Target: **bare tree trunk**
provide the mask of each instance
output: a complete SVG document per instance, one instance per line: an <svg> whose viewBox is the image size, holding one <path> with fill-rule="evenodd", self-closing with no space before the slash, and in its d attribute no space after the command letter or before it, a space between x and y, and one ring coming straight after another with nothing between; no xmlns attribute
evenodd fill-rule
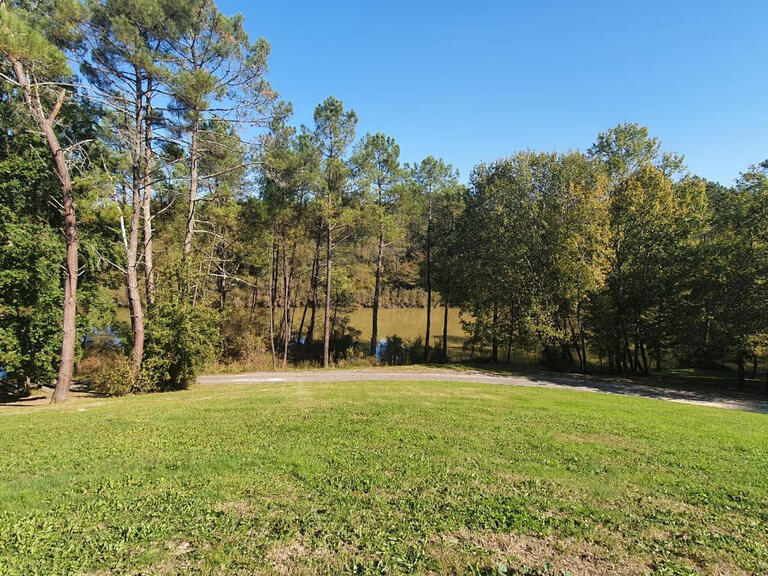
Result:
<svg viewBox="0 0 768 576"><path fill-rule="evenodd" d="M381 278L384 241L383 232L380 232L379 236L377 257L377 261L375 277L375 286L373 302L372 319L372 333L370 345L370 354L375 356L378 339L378 320L379 302L381 290Z"/></svg>
<svg viewBox="0 0 768 576"><path fill-rule="evenodd" d="M491 362L495 364L498 363L498 338L497 334L498 314L498 309L495 300L492 305L492 353Z"/></svg>
<svg viewBox="0 0 768 576"><path fill-rule="evenodd" d="M249 311L250 316L253 316L256 306L258 299L258 287L257 280L255 280L252 290L251 300L250 304Z"/></svg>
<svg viewBox="0 0 768 576"><path fill-rule="evenodd" d="M67 399L71 385L74 368L76 336L77 289L79 265L78 260L78 247L79 243L71 177L64 152L54 131L54 122L66 95L64 90L60 91L56 104L48 116L44 113L38 92L33 89L22 63L14 58L9 57L16 79L23 91L25 103L33 119L45 138L54 163L54 168L59 179L61 187L66 251L64 281L64 296L62 308L62 345L60 362L56 385L51 402L60 402Z"/></svg>
<svg viewBox="0 0 768 576"><path fill-rule="evenodd" d="M743 390L745 386L745 377L744 356L740 351L737 358L738 380L738 389Z"/></svg>
<svg viewBox="0 0 768 576"><path fill-rule="evenodd" d="M432 295L431 272L431 240L432 218L432 201L430 197L428 208L428 219L426 243L426 273L427 295L427 303L426 330L424 348L424 359L425 363L429 361L430 335L431 321Z"/></svg>
<svg viewBox="0 0 768 576"><path fill-rule="evenodd" d="M275 244L273 240L273 252L271 260L271 269L270 273L272 277L269 283L269 337L273 371L276 367L276 355L274 337L274 320L275 298L275 286L272 280L275 274L275 270L274 270L276 261L275 254Z"/></svg>
<svg viewBox="0 0 768 576"><path fill-rule="evenodd" d="M310 276L309 289L306 294L305 299L302 315L297 335L297 338L300 344L302 336L310 301L310 296L314 279L316 262L313 262L313 264Z"/></svg>
<svg viewBox="0 0 768 576"><path fill-rule="evenodd" d="M444 297L444 314L443 323L442 346L442 353L443 361L448 362L447 349L448 318L449 312L449 302L448 293Z"/></svg>
<svg viewBox="0 0 768 576"><path fill-rule="evenodd" d="M135 129L132 159L132 192L130 229L126 246L126 282L131 315L131 322L133 331L132 376L134 382L139 374L142 360L144 344L144 328L143 313L138 282L138 242L140 218L142 213L141 187L144 180L141 169L142 157L142 127L144 122L143 113L143 95L141 73L137 68L136 72L135 89L136 99L134 104L135 114Z"/></svg>
<svg viewBox="0 0 768 576"><path fill-rule="evenodd" d="M283 239L282 257L283 279L283 321L284 325L283 336L284 345L282 367L286 368L287 364L289 344L291 336L291 327L289 314L290 312L290 301L288 264L287 249L284 236Z"/></svg>
<svg viewBox="0 0 768 576"><path fill-rule="evenodd" d="M186 231L183 249L183 259L186 261L191 251L194 231L195 227L195 212L198 183L198 152L199 122L197 118L193 122L192 128L190 152L190 181L188 205Z"/></svg>
<svg viewBox="0 0 768 576"><path fill-rule="evenodd" d="M145 128L144 166L143 202L142 206L144 251L145 287L148 308L155 304L155 286L153 256L153 239L151 205L152 176L153 164L152 152L151 101L151 80L148 80L146 97Z"/></svg>
<svg viewBox="0 0 768 576"><path fill-rule="evenodd" d="M330 363L330 318L332 269L332 225L330 221L330 215L327 223L326 236L326 288L324 318L324 339L323 362L323 367L328 367ZM330 195L329 197L329 209L330 207Z"/></svg>
<svg viewBox="0 0 768 576"><path fill-rule="evenodd" d="M313 266L313 271L311 276L310 293L309 298L311 298L311 314L306 336L305 339L305 346L309 346L313 342L316 316L317 298L317 291L319 280L319 276L321 236L318 234L317 241L316 239Z"/></svg>

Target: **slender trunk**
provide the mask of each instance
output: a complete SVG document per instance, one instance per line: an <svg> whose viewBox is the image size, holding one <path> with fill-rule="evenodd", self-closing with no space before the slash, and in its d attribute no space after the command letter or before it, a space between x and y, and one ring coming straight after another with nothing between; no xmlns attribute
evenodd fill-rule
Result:
<svg viewBox="0 0 768 576"><path fill-rule="evenodd" d="M337 319L338 307L334 307L331 322L331 333L333 334L335 331L336 323Z"/></svg>
<svg viewBox="0 0 768 576"><path fill-rule="evenodd" d="M607 348L608 368L609 372L614 373L612 372L617 371L614 365L614 357L611 351L610 347ZM601 365L601 369L602 371L602 367Z"/></svg>
<svg viewBox="0 0 768 576"><path fill-rule="evenodd" d="M632 361L632 356L629 345L629 341L628 336L625 329L624 334L624 359L625 371L634 373L635 367Z"/></svg>
<svg viewBox="0 0 768 576"><path fill-rule="evenodd" d="M443 323L442 346L442 357L444 362L448 362L447 349L448 325L449 303L449 295L447 292L444 298L444 312Z"/></svg>
<svg viewBox="0 0 768 576"><path fill-rule="evenodd" d="M326 233L326 288L324 318L324 337L323 360L323 367L328 367L330 363L330 317L332 269L332 225L330 221L330 194L329 197L329 212Z"/></svg>
<svg viewBox="0 0 768 576"><path fill-rule="evenodd" d="M285 243L285 238L283 237L282 261L283 273L283 320L284 324L283 339L283 357L282 364L283 368L287 367L288 354L289 344L291 336L291 331L289 313L290 315L289 281L287 247Z"/></svg>
<svg viewBox="0 0 768 576"><path fill-rule="evenodd" d="M77 289L79 264L78 259L78 248L79 244L72 183L64 152L54 131L54 122L66 95L65 90L60 92L55 107L47 117L44 113L38 92L32 89L31 83L21 62L9 57L17 81L22 89L25 103L37 126L43 134L52 157L55 169L61 188L66 250L64 280L64 295L62 307L62 342L60 364L52 402L60 402L67 399L71 385L74 368L76 336Z"/></svg>
<svg viewBox="0 0 768 576"><path fill-rule="evenodd" d="M274 320L275 298L275 288L271 277L270 280L269 287L269 338L272 361L272 365L273 371L276 367L276 358L274 330ZM273 252L271 260L271 276L274 277L275 273L274 269L275 267L275 244L273 241Z"/></svg>
<svg viewBox="0 0 768 576"><path fill-rule="evenodd" d="M151 206L152 172L153 168L152 147L151 107L152 87L151 80L148 80L146 96L145 129L144 164L143 202L142 206L143 226L145 283L146 298L148 308L155 304L155 286L153 256L153 240Z"/></svg>
<svg viewBox="0 0 768 576"><path fill-rule="evenodd" d="M584 324L582 319L581 310L581 304L579 304L577 308L577 318L579 333L579 345L581 350L582 364L582 372L586 373L588 370L587 360L586 345L586 338L584 328Z"/></svg>
<svg viewBox="0 0 768 576"><path fill-rule="evenodd" d="M765 393L768 394L768 359L766 362L766 374L765 389Z"/></svg>
<svg viewBox="0 0 768 576"><path fill-rule="evenodd" d="M648 376L650 369L645 345L642 341L640 344L641 356L643 364L643 374Z"/></svg>
<svg viewBox="0 0 768 576"><path fill-rule="evenodd" d="M753 355L753 365L752 367L751 378L754 379L756 378L758 365L758 359L757 354Z"/></svg>
<svg viewBox="0 0 768 576"><path fill-rule="evenodd" d="M314 255L310 277L309 288L305 301L301 320L298 333L298 339L301 340L302 335L308 309L310 305L310 299L316 285L316 279L318 272L319 249L320 243L318 238L315 244L315 248Z"/></svg>
<svg viewBox="0 0 768 576"><path fill-rule="evenodd" d="M633 362L636 373L642 373L642 370L640 366L639 355L640 342L639 337L639 328L636 322L634 338L634 348L633 352L634 354L634 358Z"/></svg>
<svg viewBox="0 0 768 576"><path fill-rule="evenodd" d="M305 295L305 300L303 310L299 327L297 334L297 343L301 343L302 336L307 313L309 305L309 294Z"/></svg>
<svg viewBox="0 0 768 576"><path fill-rule="evenodd" d="M183 258L185 262L188 258L191 251L193 237L195 226L195 211L198 183L198 152L199 122L196 117L192 125L190 155L190 180L186 231L183 249Z"/></svg>
<svg viewBox="0 0 768 576"><path fill-rule="evenodd" d="M745 386L745 375L744 356L740 352L737 358L738 380L738 389L743 390Z"/></svg>
<svg viewBox="0 0 768 576"><path fill-rule="evenodd" d="M432 218L432 202L430 197L428 208L428 220L426 242L426 275L427 297L426 332L424 347L424 362L429 362L430 337L431 319L432 297L431 270L431 240Z"/></svg>
<svg viewBox="0 0 768 576"><path fill-rule="evenodd" d="M310 319L307 330L307 334L305 338L305 346L309 347L313 343L315 330L317 306L317 293L319 281L319 269L315 280L315 284L312 286Z"/></svg>
<svg viewBox="0 0 768 576"><path fill-rule="evenodd" d="M370 354L375 355L376 351L376 347L378 340L378 315L381 286L381 276L384 242L383 232L380 232L379 237L375 278L375 286L373 302L372 319L372 333L370 345Z"/></svg>
<svg viewBox="0 0 768 576"><path fill-rule="evenodd" d="M319 233L316 239L313 263L313 272L311 278L309 301L311 306L311 312L310 319L307 330L307 334L305 338L305 346L311 345L314 335L316 317L317 299L317 292L320 275L320 249L322 241L322 237Z"/></svg>
<svg viewBox="0 0 768 576"><path fill-rule="evenodd" d="M492 355L491 360L493 364L498 363L498 339L497 335L498 313L498 309L495 300L492 305Z"/></svg>
<svg viewBox="0 0 768 576"><path fill-rule="evenodd" d="M138 248L140 219L143 211L141 194L141 190L145 177L142 173L143 147L144 143L142 129L144 125L143 88L140 70L136 69L134 112L135 110L134 127L135 131L133 145L131 190L132 194L131 207L131 217L126 248L126 282L131 314L131 320L133 332L132 367L132 377L134 382L138 376L141 366L144 344L144 320L138 280Z"/></svg>
<svg viewBox="0 0 768 576"><path fill-rule="evenodd" d="M256 306L258 299L258 290L257 283L255 283L252 288L251 302L250 303L249 312L250 316L253 316Z"/></svg>

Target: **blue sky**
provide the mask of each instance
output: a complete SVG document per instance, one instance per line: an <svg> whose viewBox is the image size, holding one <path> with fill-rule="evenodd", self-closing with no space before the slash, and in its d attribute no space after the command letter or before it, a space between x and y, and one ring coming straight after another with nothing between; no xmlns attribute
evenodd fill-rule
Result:
<svg viewBox="0 0 768 576"><path fill-rule="evenodd" d="M727 185L749 165L768 158L768 1L583 1L469 2L395 1L325 2L218 0L225 14L243 13L250 36L264 36L272 45L269 80L282 97L293 102L296 123L311 124L315 104L332 94L359 113L358 134L380 131L397 138L404 161L414 162L431 153L455 165L465 182L473 166L524 149L567 151L589 147L598 132L627 121L642 123L661 139L666 149L683 153L692 172Z"/></svg>

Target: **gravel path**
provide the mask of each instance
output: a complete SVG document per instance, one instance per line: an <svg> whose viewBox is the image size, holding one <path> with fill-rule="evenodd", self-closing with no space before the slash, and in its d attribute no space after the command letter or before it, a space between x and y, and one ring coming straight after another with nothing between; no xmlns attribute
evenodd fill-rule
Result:
<svg viewBox="0 0 768 576"><path fill-rule="evenodd" d="M760 399L730 391L717 392L675 389L643 384L596 379L591 377L543 373L528 375L516 375L503 373L441 369L403 369L372 368L358 369L317 370L208 375L201 376L198 381L200 385L299 382L395 381L445 381L563 389L641 397L677 402L756 412L768 414L768 399Z"/></svg>

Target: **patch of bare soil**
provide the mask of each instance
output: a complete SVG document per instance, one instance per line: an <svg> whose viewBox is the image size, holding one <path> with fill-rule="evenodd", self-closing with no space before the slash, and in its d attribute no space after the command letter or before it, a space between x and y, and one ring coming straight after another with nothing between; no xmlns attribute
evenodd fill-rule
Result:
<svg viewBox="0 0 768 576"><path fill-rule="evenodd" d="M353 549L337 551L321 548L312 548L300 540L291 540L291 541L275 543L265 556L275 574L286 575L329 573L340 573L343 568L344 558L353 553Z"/></svg>
<svg viewBox="0 0 768 576"><path fill-rule="evenodd" d="M620 576L630 576L650 573L650 565L619 551L608 550L592 544L559 539L552 537L541 538L533 536L500 533L489 531L474 531L464 528L454 534L445 536L433 543L433 549L429 552L442 564L459 572L466 563L466 554L462 551L469 550L489 563L502 562L511 566L520 565L539 567L549 564L555 572L566 571L575 575L595 576L608 574Z"/></svg>

